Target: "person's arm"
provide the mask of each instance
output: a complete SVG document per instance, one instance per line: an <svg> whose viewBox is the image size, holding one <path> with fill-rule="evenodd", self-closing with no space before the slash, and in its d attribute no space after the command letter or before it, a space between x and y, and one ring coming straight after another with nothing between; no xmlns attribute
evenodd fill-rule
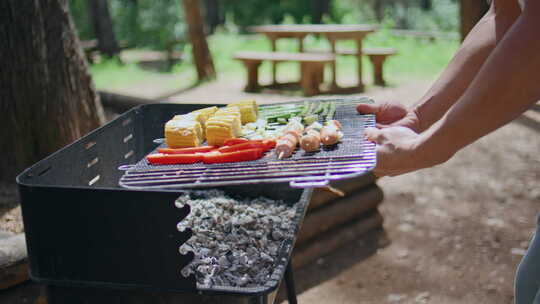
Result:
<svg viewBox="0 0 540 304"><path fill-rule="evenodd" d="M379 127L396 126L402 126L410 128L417 132L422 132L443 116L446 112L462 95L496 45L515 21L521 12L516 0L494 0L489 10L471 31L454 57L438 79L414 107L408 109L400 103L392 102L382 102L374 104L358 104L358 112L365 114L375 114Z"/></svg>
<svg viewBox="0 0 540 304"><path fill-rule="evenodd" d="M489 10L470 32L458 51L447 67L438 79L412 110L418 119L418 125L415 131L420 132L424 131L441 118L447 111L463 94L477 74L480 69L492 51L515 21L521 12L520 8L516 0L494 0Z"/></svg>
<svg viewBox="0 0 540 304"><path fill-rule="evenodd" d="M397 175L443 163L455 154L460 149L515 118L540 99L540 17L540 1L529 0L526 5L522 14L497 46L463 95L448 112L444 117L422 134L417 134L406 128L366 129L367 137L378 143L378 165L375 171L376 175Z"/></svg>
<svg viewBox="0 0 540 304"><path fill-rule="evenodd" d="M529 0L526 4L522 14L490 56L466 92L448 112L439 123L422 135L422 145L429 149L434 146L438 150L448 150L452 154L481 137L496 129L517 117L540 99L540 17L540 2L536 0Z"/></svg>

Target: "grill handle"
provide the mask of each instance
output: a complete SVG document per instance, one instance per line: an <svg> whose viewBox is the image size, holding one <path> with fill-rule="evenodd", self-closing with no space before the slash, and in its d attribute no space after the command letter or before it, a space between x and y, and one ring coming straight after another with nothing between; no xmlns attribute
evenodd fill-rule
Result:
<svg viewBox="0 0 540 304"><path fill-rule="evenodd" d="M314 188L327 186L329 184L329 180L316 180L312 181L290 181L290 186L293 188Z"/></svg>

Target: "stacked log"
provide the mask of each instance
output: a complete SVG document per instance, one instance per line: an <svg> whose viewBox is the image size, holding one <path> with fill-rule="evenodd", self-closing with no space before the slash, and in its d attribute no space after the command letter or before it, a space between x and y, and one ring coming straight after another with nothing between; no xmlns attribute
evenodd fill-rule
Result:
<svg viewBox="0 0 540 304"><path fill-rule="evenodd" d="M345 193L342 197L330 191L322 189L315 189L303 224L299 233L293 254L292 263L295 268L299 268L310 263L327 254L347 244L368 232L382 227L383 219L378 210L378 205L383 201L383 191L375 184L375 176L368 174L355 178L332 182L330 186Z"/></svg>

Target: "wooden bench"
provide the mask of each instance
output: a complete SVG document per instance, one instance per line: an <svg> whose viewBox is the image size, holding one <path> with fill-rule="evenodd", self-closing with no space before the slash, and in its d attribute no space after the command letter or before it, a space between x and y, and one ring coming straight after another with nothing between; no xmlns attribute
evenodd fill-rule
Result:
<svg viewBox="0 0 540 304"><path fill-rule="evenodd" d="M335 55L331 54L297 53L275 52L261 52L245 51L234 54L234 59L242 61L246 68L247 72L247 84L244 91L251 92L259 91L260 87L258 80L258 68L263 61L267 61L275 63L282 62L299 62L301 69L301 77L300 84L306 96L311 96L320 93L319 86L323 81L324 71L325 64L335 63Z"/></svg>
<svg viewBox="0 0 540 304"><path fill-rule="evenodd" d="M385 86L386 84L383 75L383 65L387 57L391 56L396 54L398 52L393 48L367 48L363 50L363 54L367 55L373 65L374 78L374 82L376 85Z"/></svg>
<svg viewBox="0 0 540 304"><path fill-rule="evenodd" d="M373 66L373 72L374 82L376 85L385 86L386 84L383 74L383 66L386 59L388 57L396 54L398 52L393 48L365 48L362 50L362 54L368 56ZM339 55L348 55L357 56L357 50L338 50L337 53Z"/></svg>

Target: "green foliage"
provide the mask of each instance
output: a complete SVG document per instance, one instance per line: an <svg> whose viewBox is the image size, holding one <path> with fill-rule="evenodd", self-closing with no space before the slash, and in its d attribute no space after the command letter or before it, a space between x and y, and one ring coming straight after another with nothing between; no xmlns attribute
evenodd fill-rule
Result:
<svg viewBox="0 0 540 304"><path fill-rule="evenodd" d="M108 0L111 15L117 40L125 43L131 47L146 47L161 50L166 49L174 41L180 41L185 40L186 25L184 21L181 0L138 1L128 0ZM69 0L70 10L80 37L83 40L93 39L95 37L88 11L87 0Z"/></svg>
<svg viewBox="0 0 540 304"><path fill-rule="evenodd" d="M87 2L84 0L70 0L69 2L70 8L70 12L76 27L78 31L79 38L82 40L88 40L93 39L94 36L91 21L89 16Z"/></svg>
<svg viewBox="0 0 540 304"><path fill-rule="evenodd" d="M432 5L430 9L426 10L421 7L423 0L404 0L400 1L386 0L341 0L332 2L332 15L342 23L380 23L391 24L396 28L427 31L457 31L459 23L459 3L455 0L432 0ZM385 3L383 7L383 20L378 20L374 7L375 1L381 1Z"/></svg>
<svg viewBox="0 0 540 304"><path fill-rule="evenodd" d="M115 1L110 1L110 6L115 22L115 30L120 40L126 40L132 45L155 48L156 49L166 49L169 44L174 41L183 39L186 31L186 26L183 20L183 10L181 6L181 1L177 0L138 1L136 6L132 0L117 0Z"/></svg>
<svg viewBox="0 0 540 304"><path fill-rule="evenodd" d="M435 31L457 31L458 25L458 3L454 0L432 0L432 6L430 10L423 10L421 4L426 0L331 0L330 13L322 18L325 23L381 23L401 28ZM182 0L160 0L156 1L142 0L109 0L109 6L117 39L131 46L143 47L160 50L164 50L174 41L186 41L186 27L182 6ZM228 29L237 29L241 32L246 32L246 27L251 25L289 23L308 23L312 22L313 0L280 0L276 1L260 0L219 0L219 9L225 17L225 23ZM71 12L75 21L80 36L82 40L92 39L94 36L88 13L87 0L69 0ZM384 15L382 20L378 20L374 7L375 1L384 1ZM178 49L184 46L176 44Z"/></svg>

